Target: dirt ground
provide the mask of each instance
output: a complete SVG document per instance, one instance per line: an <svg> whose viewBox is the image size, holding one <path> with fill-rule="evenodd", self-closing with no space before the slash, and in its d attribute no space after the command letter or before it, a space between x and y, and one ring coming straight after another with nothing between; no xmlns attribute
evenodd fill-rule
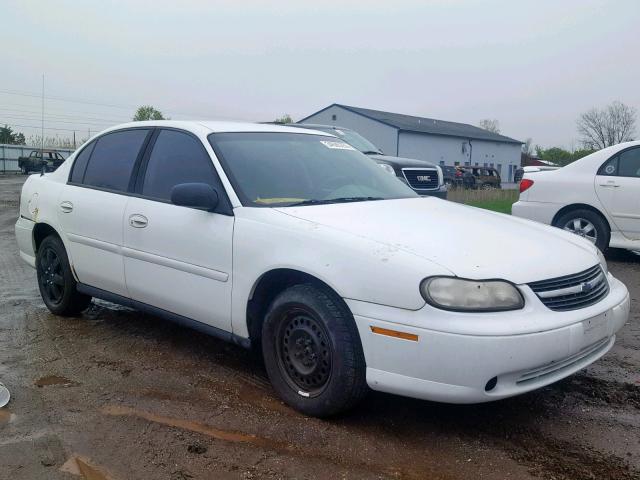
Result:
<svg viewBox="0 0 640 480"><path fill-rule="evenodd" d="M20 260L12 231L17 215L19 189L25 177L0 175L0 380L11 390L12 401L0 411L0 479L155 479L297 478L504 479L640 479L640 255L617 251L608 254L611 271L628 285L633 299L629 323L623 328L612 351L590 368L557 384L527 395L489 404L470 406L450 406L372 392L354 412L327 421L307 418L289 409L274 396L260 361L248 351L135 311L98 301L79 319L66 319L50 315L39 298L34 271Z"/></svg>

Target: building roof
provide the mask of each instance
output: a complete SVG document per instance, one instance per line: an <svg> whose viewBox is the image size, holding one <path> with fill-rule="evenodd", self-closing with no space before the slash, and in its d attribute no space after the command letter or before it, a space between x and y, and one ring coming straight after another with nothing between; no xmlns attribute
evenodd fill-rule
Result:
<svg viewBox="0 0 640 480"><path fill-rule="evenodd" d="M401 114L370 109L350 106L335 103L299 121L302 122L319 113L331 107L336 106L403 131L448 136L508 143L522 144L523 142L506 136L494 133L472 125L429 118Z"/></svg>

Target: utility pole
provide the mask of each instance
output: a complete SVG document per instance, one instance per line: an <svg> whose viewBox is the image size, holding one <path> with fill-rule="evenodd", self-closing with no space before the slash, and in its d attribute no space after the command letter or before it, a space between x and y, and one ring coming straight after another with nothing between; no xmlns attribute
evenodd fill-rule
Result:
<svg viewBox="0 0 640 480"><path fill-rule="evenodd" d="M41 161L44 161L44 97L45 81L44 72L42 75L42 97L41 120Z"/></svg>
<svg viewBox="0 0 640 480"><path fill-rule="evenodd" d="M76 148L76 133L74 129L73 134L73 147L75 151Z"/></svg>

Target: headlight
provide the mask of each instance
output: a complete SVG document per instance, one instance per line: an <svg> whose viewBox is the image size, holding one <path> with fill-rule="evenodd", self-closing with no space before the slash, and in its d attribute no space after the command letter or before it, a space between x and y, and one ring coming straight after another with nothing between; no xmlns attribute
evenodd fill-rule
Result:
<svg viewBox="0 0 640 480"><path fill-rule="evenodd" d="M600 250L601 249L597 249L597 253L600 264L606 276L607 273L608 275L608 266L605 258L603 254Z"/></svg>
<svg viewBox="0 0 640 480"><path fill-rule="evenodd" d="M518 289L511 283L500 280L494 280L478 281L462 279L455 277L432 277L424 280L421 285L420 289L423 296L428 303L435 307L447 310L477 312L490 312L523 309L524 305L524 300Z"/></svg>
<svg viewBox="0 0 640 480"><path fill-rule="evenodd" d="M379 163L378 165L384 170L388 173L392 174L392 175L396 176L396 175L395 171L391 165L383 163Z"/></svg>

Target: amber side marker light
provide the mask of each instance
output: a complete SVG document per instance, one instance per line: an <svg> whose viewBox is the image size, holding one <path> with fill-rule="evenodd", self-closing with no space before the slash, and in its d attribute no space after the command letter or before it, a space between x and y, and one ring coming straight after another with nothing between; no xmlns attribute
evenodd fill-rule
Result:
<svg viewBox="0 0 640 480"><path fill-rule="evenodd" d="M419 336L414 334L387 329L379 327L371 326L371 330L373 333L402 339L412 341L418 341Z"/></svg>

